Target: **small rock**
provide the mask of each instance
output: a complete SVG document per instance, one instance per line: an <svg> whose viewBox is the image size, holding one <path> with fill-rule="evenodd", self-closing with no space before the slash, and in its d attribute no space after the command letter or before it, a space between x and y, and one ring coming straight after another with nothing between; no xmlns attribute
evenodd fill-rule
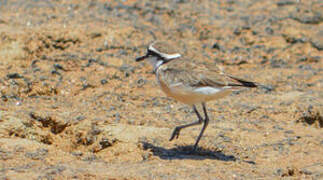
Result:
<svg viewBox="0 0 323 180"><path fill-rule="evenodd" d="M237 36L241 34L241 32L240 28L235 28L233 32L233 34L237 35Z"/></svg>
<svg viewBox="0 0 323 180"><path fill-rule="evenodd" d="M40 62L38 61L40 60L36 59L32 61L31 66L34 67L36 66L36 63Z"/></svg>
<svg viewBox="0 0 323 180"><path fill-rule="evenodd" d="M103 50L103 48L101 46L100 48L96 48L97 53L98 52L102 52Z"/></svg>
<svg viewBox="0 0 323 180"><path fill-rule="evenodd" d="M290 134L294 134L294 131L292 130L287 130L283 133Z"/></svg>
<svg viewBox="0 0 323 180"><path fill-rule="evenodd" d="M108 81L105 79L103 79L100 81L102 85L106 84Z"/></svg>
<svg viewBox="0 0 323 180"><path fill-rule="evenodd" d="M59 72L55 69L51 71L51 74L56 74L60 76L61 76L61 73Z"/></svg>
<svg viewBox="0 0 323 180"><path fill-rule="evenodd" d="M262 115L260 119L269 119L269 116L267 115L263 115L263 117Z"/></svg>
<svg viewBox="0 0 323 180"><path fill-rule="evenodd" d="M312 66L310 65L299 65L298 68L304 70L313 70Z"/></svg>
<svg viewBox="0 0 323 180"><path fill-rule="evenodd" d="M0 24L7 24L7 22L5 20L1 19L0 20Z"/></svg>
<svg viewBox="0 0 323 180"><path fill-rule="evenodd" d="M9 73L8 75L7 73L7 78L12 79L16 79L23 78L23 76L18 73Z"/></svg>
<svg viewBox="0 0 323 180"><path fill-rule="evenodd" d="M281 176L285 173L283 173L283 169L282 168L278 168L275 172L274 174L280 176Z"/></svg>
<svg viewBox="0 0 323 180"><path fill-rule="evenodd" d="M277 125L274 125L273 128L279 130L283 130L283 128Z"/></svg>
<svg viewBox="0 0 323 180"><path fill-rule="evenodd" d="M281 59L270 59L270 63L272 68L282 68L286 67L287 64L285 60Z"/></svg>
<svg viewBox="0 0 323 180"><path fill-rule="evenodd" d="M91 133L92 136L96 136L100 134L102 131L101 130L96 127L98 126L93 125L90 133Z"/></svg>
<svg viewBox="0 0 323 180"><path fill-rule="evenodd" d="M307 61L308 58L305 56L302 57L297 60L297 63L303 62Z"/></svg>
<svg viewBox="0 0 323 180"><path fill-rule="evenodd" d="M220 43L214 43L212 46L213 49L221 50L222 49L220 45L218 44Z"/></svg>
<svg viewBox="0 0 323 180"><path fill-rule="evenodd" d="M86 90L88 88L93 88L94 86L90 84L86 83L85 83L83 84L82 85L82 90Z"/></svg>
<svg viewBox="0 0 323 180"><path fill-rule="evenodd" d="M84 154L80 151L77 151L70 153L75 156L82 156Z"/></svg>
<svg viewBox="0 0 323 180"><path fill-rule="evenodd" d="M62 65L58 64L55 64L53 65L55 70L65 70Z"/></svg>
<svg viewBox="0 0 323 180"><path fill-rule="evenodd" d="M1 98L4 102L8 101L8 97L6 95L2 95Z"/></svg>
<svg viewBox="0 0 323 180"><path fill-rule="evenodd" d="M102 36L102 33L98 32L94 32L90 34L90 36L92 39L97 38Z"/></svg>
<svg viewBox="0 0 323 180"><path fill-rule="evenodd" d="M96 155L92 154L93 155L89 155L83 158L82 160L85 161L93 161L98 159Z"/></svg>
<svg viewBox="0 0 323 180"><path fill-rule="evenodd" d="M142 157L143 161L149 160L149 159L151 156L151 154L147 152L146 152L142 154Z"/></svg>
<svg viewBox="0 0 323 180"><path fill-rule="evenodd" d="M35 160L40 160L44 159L44 155L45 157L48 153L48 149L42 148L40 149L39 149L35 152L27 152L25 155L25 157Z"/></svg>
<svg viewBox="0 0 323 180"><path fill-rule="evenodd" d="M313 125L318 128L322 128L323 126L323 117L320 113L320 111L316 108L315 108L311 105L309 105L305 111L303 110L301 117L296 121L297 123L302 122L304 124Z"/></svg>
<svg viewBox="0 0 323 180"><path fill-rule="evenodd" d="M2 149L0 149L0 160L6 160L4 161L11 159L13 159L15 157L13 153Z"/></svg>
<svg viewBox="0 0 323 180"><path fill-rule="evenodd" d="M314 174L310 171L306 169L303 169L299 172L306 175L311 175Z"/></svg>
<svg viewBox="0 0 323 180"><path fill-rule="evenodd" d="M224 136L223 138L222 136L223 142L232 142L232 139L230 137L226 136Z"/></svg>
<svg viewBox="0 0 323 180"><path fill-rule="evenodd" d="M271 35L274 34L274 30L270 27L266 27L265 30L265 32Z"/></svg>
<svg viewBox="0 0 323 180"><path fill-rule="evenodd" d="M104 138L98 143L101 145L101 149L104 149L113 145L116 141L115 139L110 140L106 138Z"/></svg>
<svg viewBox="0 0 323 180"><path fill-rule="evenodd" d="M281 0L275 4L277 4L277 6L281 6L292 5L296 3L294 0Z"/></svg>
<svg viewBox="0 0 323 180"><path fill-rule="evenodd" d="M115 113L114 115L113 113L113 117L115 117L115 122L118 123L120 122L121 117L119 113Z"/></svg>
<svg viewBox="0 0 323 180"><path fill-rule="evenodd" d="M323 19L321 14L320 13L316 13L310 12L308 13L298 13L291 16L291 18L301 23L306 24L319 24Z"/></svg>
<svg viewBox="0 0 323 180"><path fill-rule="evenodd" d="M86 119L86 117L82 115L81 115L77 117L76 118L77 121L81 121L85 119Z"/></svg>
<svg viewBox="0 0 323 180"><path fill-rule="evenodd" d="M97 59L91 58L89 59L88 60L88 64L87 62L86 67L88 67L94 63L97 63L99 61Z"/></svg>
<svg viewBox="0 0 323 180"><path fill-rule="evenodd" d="M322 51L323 49L323 43L321 38L317 38L319 39L312 39L310 42L313 47L320 51Z"/></svg>
<svg viewBox="0 0 323 180"><path fill-rule="evenodd" d="M137 81L137 86L139 87L141 87L148 81L141 78L138 80Z"/></svg>

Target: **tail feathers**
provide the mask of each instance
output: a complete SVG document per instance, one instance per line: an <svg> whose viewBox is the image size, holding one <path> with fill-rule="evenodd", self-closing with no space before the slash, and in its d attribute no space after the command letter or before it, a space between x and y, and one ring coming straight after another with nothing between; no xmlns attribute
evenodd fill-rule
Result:
<svg viewBox="0 0 323 180"><path fill-rule="evenodd" d="M248 81L241 79L231 76L228 76L231 78L237 81L239 83L235 84L237 83L233 83L227 84L230 86L239 86L253 88L257 87L260 85L257 83Z"/></svg>

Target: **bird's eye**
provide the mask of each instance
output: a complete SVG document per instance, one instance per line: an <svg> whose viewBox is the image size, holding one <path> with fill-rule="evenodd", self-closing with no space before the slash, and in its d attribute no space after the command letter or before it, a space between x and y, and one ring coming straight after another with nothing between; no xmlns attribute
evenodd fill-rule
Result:
<svg viewBox="0 0 323 180"><path fill-rule="evenodd" d="M153 53L151 50L147 49L147 55L152 55Z"/></svg>

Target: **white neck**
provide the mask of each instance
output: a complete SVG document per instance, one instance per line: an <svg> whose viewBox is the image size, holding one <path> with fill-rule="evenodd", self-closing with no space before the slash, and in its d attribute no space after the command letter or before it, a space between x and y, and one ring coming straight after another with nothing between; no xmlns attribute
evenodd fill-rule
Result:
<svg viewBox="0 0 323 180"><path fill-rule="evenodd" d="M154 72L156 72L157 69L163 64L163 60L159 59L158 57L152 56L153 57L149 57L148 59L150 63L153 67L154 68Z"/></svg>

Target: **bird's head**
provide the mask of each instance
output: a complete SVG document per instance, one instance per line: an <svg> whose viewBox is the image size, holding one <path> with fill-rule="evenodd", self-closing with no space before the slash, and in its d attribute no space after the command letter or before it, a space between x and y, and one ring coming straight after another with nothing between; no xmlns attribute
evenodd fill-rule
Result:
<svg viewBox="0 0 323 180"><path fill-rule="evenodd" d="M181 54L175 52L176 50L176 48L172 48L168 43L160 41L158 41L150 44L147 48L146 54L142 56L136 58L137 63L138 62L147 59L151 62L155 69L161 65L177 58L181 57Z"/></svg>

